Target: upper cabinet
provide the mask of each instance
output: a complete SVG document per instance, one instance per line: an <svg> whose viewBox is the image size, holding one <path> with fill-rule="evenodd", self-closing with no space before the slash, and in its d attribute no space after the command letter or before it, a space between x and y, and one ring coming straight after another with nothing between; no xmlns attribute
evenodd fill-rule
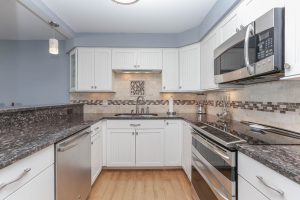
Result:
<svg viewBox="0 0 300 200"><path fill-rule="evenodd" d="M179 90L179 50L178 48L170 49L163 49L163 61L162 80L162 91L174 91Z"/></svg>
<svg viewBox="0 0 300 200"><path fill-rule="evenodd" d="M203 40L201 42L201 47L204 51L201 51L201 78L201 90L208 90L217 89L219 85L215 83L214 76L214 50L219 44L220 39L220 35L218 31L213 31Z"/></svg>
<svg viewBox="0 0 300 200"><path fill-rule="evenodd" d="M112 69L115 70L161 70L162 68L162 49L149 48L145 49L144 49L119 48L121 49L113 49L112 52Z"/></svg>
<svg viewBox="0 0 300 200"><path fill-rule="evenodd" d="M112 91L112 82L111 59L111 50L103 48L77 48L70 53L70 91L95 92L108 91Z"/></svg>
<svg viewBox="0 0 300 200"><path fill-rule="evenodd" d="M300 36L299 38L300 32L300 24L298 20L300 19L299 5L299 1L291 0L285 0L285 64L285 74L287 78L298 78L299 80L300 74Z"/></svg>
<svg viewBox="0 0 300 200"><path fill-rule="evenodd" d="M195 91L200 90L200 43L197 43L192 45L181 48L180 47L179 54L179 59L180 63L179 72L179 89L185 91Z"/></svg>
<svg viewBox="0 0 300 200"><path fill-rule="evenodd" d="M232 36L237 32L239 31L241 23L240 18L238 12L238 10L233 10L221 23L218 29L220 33L221 41L223 42L230 38Z"/></svg>

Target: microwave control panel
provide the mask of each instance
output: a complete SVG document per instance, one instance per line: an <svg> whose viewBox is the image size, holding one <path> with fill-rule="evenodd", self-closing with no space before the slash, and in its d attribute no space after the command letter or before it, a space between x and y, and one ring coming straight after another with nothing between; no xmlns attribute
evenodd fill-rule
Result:
<svg viewBox="0 0 300 200"><path fill-rule="evenodd" d="M258 61L262 60L263 59L273 55L274 53L274 30L272 29L268 29L270 30L267 30L258 34L257 35L257 39L256 37L257 43L257 51L256 56Z"/></svg>

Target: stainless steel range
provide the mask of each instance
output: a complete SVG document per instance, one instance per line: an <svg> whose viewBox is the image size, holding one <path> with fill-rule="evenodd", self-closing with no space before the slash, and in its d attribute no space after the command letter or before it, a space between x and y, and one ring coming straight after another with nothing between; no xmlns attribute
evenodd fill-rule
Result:
<svg viewBox="0 0 300 200"><path fill-rule="evenodd" d="M240 122L232 121L228 123L219 122L217 118L209 117L211 118L202 118L201 122L196 123L193 125L192 154L192 175L193 197L196 200L235 200L237 197L237 155L236 144L245 143L257 145L280 144L300 144L300 134L298 133L250 122Z"/></svg>

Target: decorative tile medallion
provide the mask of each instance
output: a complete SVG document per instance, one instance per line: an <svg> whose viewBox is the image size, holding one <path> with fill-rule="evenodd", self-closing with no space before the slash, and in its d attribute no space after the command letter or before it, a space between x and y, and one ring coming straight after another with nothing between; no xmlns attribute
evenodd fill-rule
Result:
<svg viewBox="0 0 300 200"><path fill-rule="evenodd" d="M138 80L140 81L130 81L130 96L141 96L139 95L144 96L145 94L145 81Z"/></svg>

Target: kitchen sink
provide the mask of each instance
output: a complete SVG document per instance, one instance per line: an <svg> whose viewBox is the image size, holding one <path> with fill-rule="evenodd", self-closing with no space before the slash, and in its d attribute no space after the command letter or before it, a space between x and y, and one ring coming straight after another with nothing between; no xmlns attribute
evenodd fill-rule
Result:
<svg viewBox="0 0 300 200"><path fill-rule="evenodd" d="M121 113L119 114L115 114L115 116L120 117L151 117L158 116L158 114L154 113L143 114L139 114L125 113Z"/></svg>

